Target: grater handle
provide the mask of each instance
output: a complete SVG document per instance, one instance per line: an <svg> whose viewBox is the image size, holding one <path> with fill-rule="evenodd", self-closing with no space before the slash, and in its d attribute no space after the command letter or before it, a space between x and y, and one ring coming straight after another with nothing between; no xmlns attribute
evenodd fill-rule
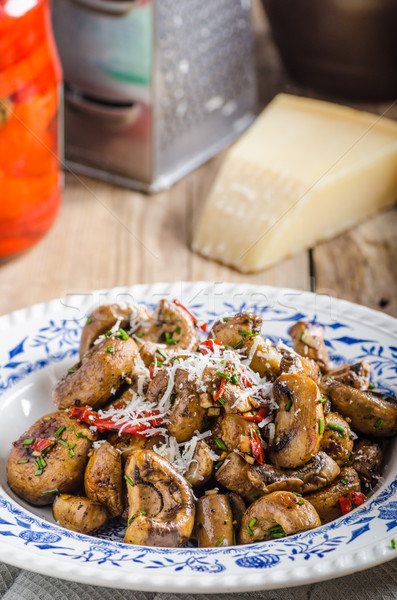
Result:
<svg viewBox="0 0 397 600"><path fill-rule="evenodd" d="M74 2L87 8L96 11L110 14L115 15L124 15L132 10L135 6L140 4L142 0L74 0Z"/></svg>
<svg viewBox="0 0 397 600"><path fill-rule="evenodd" d="M66 103L76 109L102 121L112 122L116 122L120 124L130 124L136 120L139 116L141 111L140 105L134 101L126 102L115 102L95 97L81 92L72 87L65 84L64 94Z"/></svg>

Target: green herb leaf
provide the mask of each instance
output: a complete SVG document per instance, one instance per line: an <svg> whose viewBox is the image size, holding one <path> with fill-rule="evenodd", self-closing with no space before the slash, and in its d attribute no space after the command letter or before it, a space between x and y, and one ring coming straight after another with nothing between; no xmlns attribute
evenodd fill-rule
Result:
<svg viewBox="0 0 397 600"><path fill-rule="evenodd" d="M218 448L222 450L227 451L227 447L221 438L217 438L215 441L216 444Z"/></svg>
<svg viewBox="0 0 397 600"><path fill-rule="evenodd" d="M253 517L249 524L249 527L252 528L254 527L257 521L257 518Z"/></svg>
<svg viewBox="0 0 397 600"><path fill-rule="evenodd" d="M129 336L124 329L120 328L119 328L117 333L117 337L120 339L127 340L129 339Z"/></svg>
<svg viewBox="0 0 397 600"><path fill-rule="evenodd" d="M319 420L319 433L320 435L323 434L324 430L324 420L325 419L321 418Z"/></svg>
<svg viewBox="0 0 397 600"><path fill-rule="evenodd" d="M114 347L112 346L110 346L106 348L106 352L109 353L113 354L114 352Z"/></svg>
<svg viewBox="0 0 397 600"><path fill-rule="evenodd" d="M164 360L167 360L168 359L168 355L160 348L157 348L157 352L161 355Z"/></svg>
<svg viewBox="0 0 397 600"><path fill-rule="evenodd" d="M225 535L222 535L219 539L216 544L216 546L220 546L220 545L223 541L225 539Z"/></svg>
<svg viewBox="0 0 397 600"><path fill-rule="evenodd" d="M92 317L90 316L88 316L86 322L87 325L91 324L92 320Z"/></svg>
<svg viewBox="0 0 397 600"><path fill-rule="evenodd" d="M57 436L61 435L64 430L66 429L66 426L61 426L55 433L56 437Z"/></svg>
<svg viewBox="0 0 397 600"><path fill-rule="evenodd" d="M17 464L23 464L28 463L28 459L21 459L23 460L19 460L18 459Z"/></svg>
<svg viewBox="0 0 397 600"><path fill-rule="evenodd" d="M133 487L135 486L135 484L131 479L131 478L126 475L124 475L124 479Z"/></svg>
<svg viewBox="0 0 397 600"><path fill-rule="evenodd" d="M378 418L374 425L376 429L377 428L379 429L383 426L384 422L383 419L379 418Z"/></svg>
<svg viewBox="0 0 397 600"><path fill-rule="evenodd" d="M41 493L41 496L49 495L50 494L57 493L59 492L58 488L53 488L55 489L48 490Z"/></svg>
<svg viewBox="0 0 397 600"><path fill-rule="evenodd" d="M28 438L24 439L21 443L23 445L29 445L33 444L34 440L34 438Z"/></svg>
<svg viewBox="0 0 397 600"><path fill-rule="evenodd" d="M285 411L288 412L290 411L292 404L292 400L290 399L287 404L285 408Z"/></svg>
<svg viewBox="0 0 397 600"><path fill-rule="evenodd" d="M73 368L69 368L67 372L71 374L75 373L77 370L78 369Z"/></svg>

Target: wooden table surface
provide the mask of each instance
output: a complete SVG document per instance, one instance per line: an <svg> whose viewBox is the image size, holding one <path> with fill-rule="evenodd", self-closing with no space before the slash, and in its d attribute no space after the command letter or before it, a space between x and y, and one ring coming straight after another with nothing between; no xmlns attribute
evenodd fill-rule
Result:
<svg viewBox="0 0 397 600"><path fill-rule="evenodd" d="M397 210L392 209L369 220L337 238L317 246L258 274L244 275L196 255L190 249L192 233L197 223L197 218L211 184L224 158L225 151L163 193L149 196L72 174L67 174L63 204L58 220L45 238L29 252L0 265L0 314L75 292L82 293L95 289L146 282L185 280L203 280L257 283L311 290L343 298L397 315ZM269 28L259 3L255 0L253 15L256 44L260 106L264 107L276 93L283 91L321 98L326 97L293 83L285 73L270 36ZM397 118L397 107L389 104L356 104L354 106ZM336 98L335 101L349 103L346 99Z"/></svg>

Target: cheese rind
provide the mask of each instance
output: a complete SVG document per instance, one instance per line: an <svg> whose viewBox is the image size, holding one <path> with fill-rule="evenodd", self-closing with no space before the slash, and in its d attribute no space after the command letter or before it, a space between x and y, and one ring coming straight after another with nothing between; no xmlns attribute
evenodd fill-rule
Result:
<svg viewBox="0 0 397 600"><path fill-rule="evenodd" d="M209 196L192 247L204 255L246 272L261 270L320 241L338 234L375 212L392 204L397 196L397 123L378 116L329 103L281 94L274 99L252 126L229 151Z"/></svg>

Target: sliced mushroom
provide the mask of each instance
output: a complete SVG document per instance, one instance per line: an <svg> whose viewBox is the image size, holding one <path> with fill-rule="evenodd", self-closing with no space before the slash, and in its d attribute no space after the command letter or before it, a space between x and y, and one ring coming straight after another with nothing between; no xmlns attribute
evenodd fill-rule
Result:
<svg viewBox="0 0 397 600"><path fill-rule="evenodd" d="M131 453L139 449L151 449L155 446L165 442L165 438L160 435L149 437L136 437L131 434L121 434L118 432L112 432L107 436L107 441L117 450L121 457L123 465L125 463Z"/></svg>
<svg viewBox="0 0 397 600"><path fill-rule="evenodd" d="M211 477L213 469L213 464L212 453L205 441L199 440L196 445L192 461L189 466L184 476L187 480L194 488L203 486Z"/></svg>
<svg viewBox="0 0 397 600"><path fill-rule="evenodd" d="M265 377L270 380L273 380L280 375L280 368L282 357L272 342L259 335L251 338L248 338L244 341L239 349L243 351L244 355L249 366L253 371L258 373L261 377Z"/></svg>
<svg viewBox="0 0 397 600"><path fill-rule="evenodd" d="M219 483L228 490L238 493L249 502L253 502L257 498L262 495L261 489L252 483L248 476L250 465L238 454L232 451L225 459L216 472L215 476L218 483Z"/></svg>
<svg viewBox="0 0 397 600"><path fill-rule="evenodd" d="M174 547L183 546L189 539L193 528L195 516L195 505L191 486L178 472L169 461L150 450L136 450L128 459L125 467L129 504L129 516L128 525L125 535L124 542L149 546L161 546Z"/></svg>
<svg viewBox="0 0 397 600"><path fill-rule="evenodd" d="M286 373L299 374L310 378L317 383L320 376L320 369L318 364L311 359L300 356L293 351L283 346L280 350L282 357L280 368L281 373Z"/></svg>
<svg viewBox="0 0 397 600"><path fill-rule="evenodd" d="M227 495L232 512L233 518L233 525L236 531L240 528L241 521L244 514L246 510L246 504L242 497L239 493L229 491L226 495Z"/></svg>
<svg viewBox="0 0 397 600"><path fill-rule="evenodd" d="M129 328L129 321L139 312L139 307L126 305L125 308L117 304L101 305L93 311L88 318L82 332L80 344L80 358L90 351L94 343L100 335L104 334L111 330L116 323L120 321L120 327L125 328Z"/></svg>
<svg viewBox="0 0 397 600"><path fill-rule="evenodd" d="M273 492L259 499L248 508L243 517L240 528L239 539L239 544L247 544L286 536L317 527L321 525L320 518L315 509L306 499L296 496L294 493L283 491Z"/></svg>
<svg viewBox="0 0 397 600"><path fill-rule="evenodd" d="M274 397L279 406L275 421L275 437L269 449L269 455L272 463L279 467L288 468L298 467L306 463L310 458L316 454L319 448L322 436L324 424L323 405L319 402L321 395L316 383L311 379L301 375L283 374L275 382L273 386Z"/></svg>
<svg viewBox="0 0 397 600"><path fill-rule="evenodd" d="M306 358L312 359L318 363L322 372L327 372L329 365L329 360L328 353L326 349L323 337L324 331L320 325L299 321L288 330L293 340L293 345L294 351Z"/></svg>
<svg viewBox="0 0 397 600"><path fill-rule="evenodd" d="M260 332L262 324L262 318L255 313L247 312L241 312L229 317L226 317L215 322L209 334L209 338L217 339L222 342L225 346L239 348L244 341L256 335Z"/></svg>
<svg viewBox="0 0 397 600"><path fill-rule="evenodd" d="M358 440L355 445L348 464L356 471L363 487L368 490L373 487L377 483L379 479L382 461L382 451L379 445L372 441L366 439Z"/></svg>
<svg viewBox="0 0 397 600"><path fill-rule="evenodd" d="M88 462L85 472L84 481L85 492L88 498L96 502L99 502L106 507L109 517L113 518L121 515L123 511L124 507L122 485L122 463L120 453L109 443L105 441L93 450Z"/></svg>
<svg viewBox="0 0 397 600"><path fill-rule="evenodd" d="M352 491L356 492L360 492L360 482L356 471L350 467L345 467L341 469L339 476L328 486L318 491L306 495L305 499L309 501L316 509L323 523L331 521L341 516L342 514L339 502L339 498L348 492Z"/></svg>
<svg viewBox="0 0 397 600"><path fill-rule="evenodd" d="M59 411L44 416L38 420L14 443L8 458L7 467L7 479L12 490L19 496L32 504L40 506L52 503L57 493L68 493L75 492L82 484L89 451L96 434L90 431L89 427L69 418L65 412ZM43 450L35 449L35 440L42 440L41 444L49 443Z"/></svg>
<svg viewBox="0 0 397 600"><path fill-rule="evenodd" d="M138 355L138 347L132 338L123 339L113 335L96 345L90 355L86 355L86 360L73 372L69 373L59 381L53 392L54 400L59 408L64 409L76 405L88 405L96 409L104 405L113 392L121 386L126 376L131 374L134 362Z"/></svg>
<svg viewBox="0 0 397 600"><path fill-rule="evenodd" d="M178 443L184 442L190 440L196 431L200 431L206 411L200 404L200 398L195 386L194 382L189 381L188 373L182 369L178 369L175 374L174 387L176 393L172 407L168 415L168 420L167 427L170 434L175 437Z"/></svg>
<svg viewBox="0 0 397 600"><path fill-rule="evenodd" d="M346 420L348 417L351 421L351 425L354 430L364 434L379 437L385 437L393 435L397 429L397 402L396 398L384 395L379 395L369 392L365 392L339 382L339 381L324 379L321 385L321 389L330 396L334 410L340 412Z"/></svg>
<svg viewBox="0 0 397 600"><path fill-rule="evenodd" d="M233 414L226 414L222 417L218 418L212 429L212 439L215 444L212 449L216 450L219 446L216 444L216 440L221 440L229 451L240 448L240 440L241 436L248 437L249 439L251 429L253 424L240 416Z"/></svg>
<svg viewBox="0 0 397 600"><path fill-rule="evenodd" d="M247 468L247 478L255 488L263 494L278 490L284 490L291 491L303 494L324 487L334 480L340 472L340 468L332 458L323 452L318 452L311 461L298 470L278 469L272 465L268 464L260 465L253 465Z"/></svg>
<svg viewBox="0 0 397 600"><path fill-rule="evenodd" d="M194 351L198 347L199 339L195 324L192 319L186 311L175 303L165 299L161 299L158 304L155 311L146 321L142 322L135 333L144 343L148 342L157 343L165 343L168 349L168 353L174 355L180 350L187 350Z"/></svg>
<svg viewBox="0 0 397 600"><path fill-rule="evenodd" d="M343 466L348 461L354 445L352 432L346 420L339 414L335 412L329 412L325 419L325 424L324 433L320 445L320 449L325 452L334 459L339 466Z"/></svg>
<svg viewBox="0 0 397 600"><path fill-rule="evenodd" d="M365 358L359 362L354 364L347 364L327 372L326 379L335 380L363 391L367 390L370 383L370 362Z"/></svg>
<svg viewBox="0 0 397 600"><path fill-rule="evenodd" d="M233 545L233 517L228 497L222 494L218 494L216 490L208 490L205 495L199 498L197 502L196 525L197 538L199 547L221 547Z"/></svg>
<svg viewBox="0 0 397 600"><path fill-rule="evenodd" d="M107 512L104 505L82 496L74 496L67 494L60 494L55 500L53 506L53 514L54 518L61 526L74 531L89 535L98 531L107 521Z"/></svg>

